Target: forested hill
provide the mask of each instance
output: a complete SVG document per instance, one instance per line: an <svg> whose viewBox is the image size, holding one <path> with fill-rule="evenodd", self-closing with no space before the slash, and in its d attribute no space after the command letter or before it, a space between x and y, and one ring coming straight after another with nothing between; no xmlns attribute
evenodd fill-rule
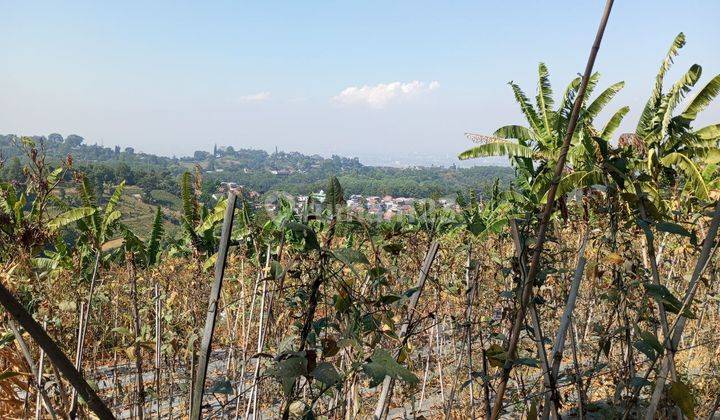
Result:
<svg viewBox="0 0 720 420"><path fill-rule="evenodd" d="M441 196L471 189L481 191L498 179L504 184L512 178L512 168L497 166L481 166L470 168L417 167L407 168L364 166L358 159L335 156L327 158L317 155L306 155L296 152L279 152L271 153L261 150L214 147L208 151L196 151L193 156L175 158L135 152L133 148L108 147L87 144L83 138L77 135L64 136L54 133L47 136L31 138L38 146L42 145L50 161L72 157L74 167L83 171L98 188L125 180L130 185L138 185L148 197L157 189L179 195L178 177L184 172L199 168L202 172L204 192L213 192L220 182L233 182L260 193L279 190L294 194L306 194L324 187L330 175L338 176L347 194L382 195L417 197ZM25 159L20 139L13 135L0 135L0 158L3 163L0 172L2 179L23 179L22 167Z"/></svg>

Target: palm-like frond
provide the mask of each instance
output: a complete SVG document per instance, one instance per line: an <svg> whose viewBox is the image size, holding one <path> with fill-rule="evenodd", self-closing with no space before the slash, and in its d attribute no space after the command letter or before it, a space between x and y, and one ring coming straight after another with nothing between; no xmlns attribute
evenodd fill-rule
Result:
<svg viewBox="0 0 720 420"><path fill-rule="evenodd" d="M708 141L720 141L720 124L714 124L702 128L697 130L695 133L700 139Z"/></svg>
<svg viewBox="0 0 720 420"><path fill-rule="evenodd" d="M552 136L552 115L553 111L552 108L554 104L552 95L553 93L549 79L549 73L545 63L539 63L538 70L539 77L538 86L538 93L536 97L537 107L542 116L544 125L545 131L548 136Z"/></svg>
<svg viewBox="0 0 720 420"><path fill-rule="evenodd" d="M663 81L666 73L672 65L674 58L679 54L679 50L685 45L685 36L682 32L677 35L663 61L656 77L656 80L651 95L644 108L636 128L636 134L642 137L646 137L652 125L652 121L657 107L659 107L662 96L662 91Z"/></svg>
<svg viewBox="0 0 720 420"><path fill-rule="evenodd" d="M78 207L67 211L60 214L56 216L48 222L48 227L53 231L57 230L69 224L92 215L96 213L96 208L92 207Z"/></svg>
<svg viewBox="0 0 720 420"><path fill-rule="evenodd" d="M117 205L121 197L125 184L124 179L116 188L114 192L110 198L106 206L105 211L106 214L112 213Z"/></svg>
<svg viewBox="0 0 720 420"><path fill-rule="evenodd" d="M673 86L669 92L663 98L656 117L661 121L661 136L664 137L667 133L668 127L672 118L672 113L677 105L691 89L700 78L702 70L699 65L694 64Z"/></svg>
<svg viewBox="0 0 720 420"><path fill-rule="evenodd" d="M82 176L81 182L80 196L83 203L86 207L91 207L96 205L96 198L93 191L88 179L86 176Z"/></svg>
<svg viewBox="0 0 720 420"><path fill-rule="evenodd" d="M181 194L183 209L183 215L186 221L192 226L197 222L198 218L196 201L196 197L194 191L192 176L189 172L184 172L182 176L181 189Z"/></svg>
<svg viewBox="0 0 720 420"><path fill-rule="evenodd" d="M567 87L564 93L556 114L556 118L555 127L556 131L560 131L569 117L581 82L581 77L575 77Z"/></svg>
<svg viewBox="0 0 720 420"><path fill-rule="evenodd" d="M581 170L572 172L563 177L558 185L557 196L560 197L575 190L586 187L603 184L603 176L601 172L596 170L588 171L583 171ZM546 197L544 197L542 202L546 202Z"/></svg>
<svg viewBox="0 0 720 420"><path fill-rule="evenodd" d="M508 125L500 128L496 130L493 134L493 136L504 139L516 139L520 144L527 145L531 141L535 141L532 131L525 127L516 125Z"/></svg>
<svg viewBox="0 0 720 420"><path fill-rule="evenodd" d="M496 142L484 144L474 147L465 151L458 156L461 160L483 157L496 156L521 157L532 158L534 154L532 148L515 143L508 142Z"/></svg>
<svg viewBox="0 0 720 420"><path fill-rule="evenodd" d="M337 206L341 205L345 202L343 189L337 177L334 176L329 179L326 196L326 205L329 205L333 214L337 212Z"/></svg>
<svg viewBox="0 0 720 420"><path fill-rule="evenodd" d="M158 205L152 227L151 233L147 247L147 261L148 265L153 265L157 262L157 258L160 250L160 240L163 234L163 215L160 207Z"/></svg>
<svg viewBox="0 0 720 420"><path fill-rule="evenodd" d="M676 166L684 172L688 179L688 181L694 188L692 190L699 199L707 199L709 195L709 191L700 171L696 164L689 158L682 153L674 152L665 156L660 159L661 163L666 166Z"/></svg>
<svg viewBox="0 0 720 420"><path fill-rule="evenodd" d="M599 72L594 72L591 76L588 82L585 93L583 102L583 106L585 106L587 102L592 95L599 81L600 77L601 76Z"/></svg>
<svg viewBox="0 0 720 420"><path fill-rule="evenodd" d="M593 120L601 111L612 99L624 86L625 83L622 81L617 83L616 83L607 88L599 95L596 98L587 108L585 112L584 119Z"/></svg>
<svg viewBox="0 0 720 420"><path fill-rule="evenodd" d="M502 136L490 136L474 133L466 132L465 135L468 139L475 143L480 144L484 144L496 142L502 142L506 141L506 138Z"/></svg>
<svg viewBox="0 0 720 420"><path fill-rule="evenodd" d="M710 147L708 148L702 148L702 150L696 150L692 153L696 156L700 158L701 162L707 165L714 165L720 163L720 148L716 147Z"/></svg>
<svg viewBox="0 0 720 420"><path fill-rule="evenodd" d="M97 207L96 198L87 177L83 175L80 185L80 194L84 207ZM91 229L92 236L98 240L97 235L99 235L101 228L101 222L99 212L95 212L91 215L89 228Z"/></svg>
<svg viewBox="0 0 720 420"><path fill-rule="evenodd" d="M662 87L665 74L669 70L673 63L674 58L679 54L679 50L684 46L686 41L684 33L680 32L673 41L664 59L658 72L652 94L652 98L656 103L662 95Z"/></svg>
<svg viewBox="0 0 720 420"><path fill-rule="evenodd" d="M514 94L516 100L519 104L523 113L532 129L538 135L543 132L540 129L540 125L541 125L536 112L530 103L527 97L520 87L513 82L509 82Z"/></svg>
<svg viewBox="0 0 720 420"><path fill-rule="evenodd" d="M111 225L121 217L121 212L115 209L121 197L125 185L125 181L122 181L116 188L109 200L104 210L103 215L99 240L104 241L108 231L111 227Z"/></svg>
<svg viewBox="0 0 720 420"><path fill-rule="evenodd" d="M200 236L203 236L207 232L211 230L219 221L223 220L225 211L228 203L226 198L221 198L218 202L213 209L211 213L207 214L203 219L202 223L195 229L195 233Z"/></svg>
<svg viewBox="0 0 720 420"><path fill-rule="evenodd" d="M720 74L718 74L697 94L686 108L681 117L688 120L694 120L697 116L698 113L705 109L720 92Z"/></svg>
<svg viewBox="0 0 720 420"><path fill-rule="evenodd" d="M621 123L624 117L629 111L629 107L625 106L617 111L610 119L605 125L601 132L600 137L604 139L609 141L614 133L617 129Z"/></svg>
<svg viewBox="0 0 720 420"><path fill-rule="evenodd" d="M704 158L705 162L706 163L710 165L715 165L719 163L720 163L720 149L716 148L712 148L708 150L707 151Z"/></svg>

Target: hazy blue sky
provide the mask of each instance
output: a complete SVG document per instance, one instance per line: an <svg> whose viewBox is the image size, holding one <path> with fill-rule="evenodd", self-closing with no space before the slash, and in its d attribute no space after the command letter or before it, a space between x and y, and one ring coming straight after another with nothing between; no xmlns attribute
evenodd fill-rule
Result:
<svg viewBox="0 0 720 420"><path fill-rule="evenodd" d="M604 1L470 1L256 2L116 2L0 1L0 133L43 134L53 132L82 134L90 143L129 146L147 152L182 155L217 144L310 152L401 157L412 152L452 157L470 145L463 135L466 130L490 134L497 126L522 121L506 82L514 80L534 97L538 61L546 61L557 96L573 76L582 71ZM623 79L627 86L608 109L632 106L627 118L634 125L661 60L674 36L683 30L689 39L671 75L673 79L695 62L703 65L702 85L720 71L720 1L659 1L617 0L596 65L603 75L601 87ZM720 121L720 106L705 111L702 122Z"/></svg>

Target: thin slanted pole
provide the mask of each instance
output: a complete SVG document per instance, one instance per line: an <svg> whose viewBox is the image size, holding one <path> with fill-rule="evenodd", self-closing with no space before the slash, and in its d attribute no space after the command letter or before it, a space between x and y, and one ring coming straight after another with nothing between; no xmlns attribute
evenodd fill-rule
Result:
<svg viewBox="0 0 720 420"><path fill-rule="evenodd" d="M4 285L0 283L0 303L17 322L33 339L46 354L54 365L72 385L94 413L102 420L114 419L113 414L85 380L82 375L42 327L25 309L22 305Z"/></svg>
<svg viewBox="0 0 720 420"><path fill-rule="evenodd" d="M559 417L558 411L559 401L559 396L557 390L556 382L550 372L550 368L541 328L541 323L536 305L530 300L530 311L532 323L532 327L535 337L538 357L543 374L544 384L545 390L548 391L548 395L555 404L553 404L555 417ZM509 220L511 236L515 245L516 253L520 269L520 276L523 282L527 275L527 255L526 251L527 247L524 240L522 239L515 219ZM549 408L549 404L544 407Z"/></svg>
<svg viewBox="0 0 720 420"><path fill-rule="evenodd" d="M42 352L41 355L41 361L38 368L35 365L30 351L15 323L11 318L8 323L15 337L23 355L30 368L38 393L36 412L36 417L39 417L40 399L46 408L53 419L57 419L57 415L42 384Z"/></svg>
<svg viewBox="0 0 720 420"><path fill-rule="evenodd" d="M81 304L79 318L78 337L76 346L75 365L78 371L82 371L83 353L86 333L89 321L89 317L97 281L97 277L101 254L101 249L96 249L96 255L86 307L84 306L82 301ZM72 396L72 401L70 411L70 417L75 418L77 414L78 404L76 391L73 389Z"/></svg>
<svg viewBox="0 0 720 420"><path fill-rule="evenodd" d="M646 420L652 420L654 417L664 390L665 383L673 365L675 352L682 336L687 319L683 314L691 305L698 287L698 283L704 271L708 264L717 245L715 241L720 227L720 201L715 204L715 207L709 229L706 235L701 252L698 258L680 311L676 323L664 341L666 351L657 375L655 382L655 387L645 417Z"/></svg>
<svg viewBox="0 0 720 420"><path fill-rule="evenodd" d="M494 420L499 417L503 406L503 398L514 362L521 332L527 310L533 291L533 284L540 269L540 259L546 237L550 216L552 215L559 183L565 166L565 162L572 138L574 134L587 87L612 7L614 0L607 0L604 11L586 66L580 87L569 120L567 130L554 171L553 178L547 194L547 201L540 219L536 243L527 277L523 286L520 304L511 332L507 353L507 357L497 389L495 402L490 419Z"/></svg>
<svg viewBox="0 0 720 420"><path fill-rule="evenodd" d="M410 328L411 327L417 304L421 295L433 262L437 254L439 247L438 241L433 241L427 253L419 274L416 289L409 302L406 321L401 325L400 338L404 347L411 333ZM387 411L392 395L394 383L394 377L386 376L383 381L381 393L377 403L373 419L379 419L383 418Z"/></svg>
<svg viewBox="0 0 720 420"><path fill-rule="evenodd" d="M587 260L584 254L589 238L590 230L587 226L578 252L578 260L566 302L565 308L560 320L560 325L557 332L552 351L552 365L550 373L551 380L556 383L558 376L562 359L567 332L570 325L572 316L577 299ZM550 412L551 400L552 394L546 394L543 410L543 418L547 418Z"/></svg>
<svg viewBox="0 0 720 420"><path fill-rule="evenodd" d="M44 361L45 355L44 351L41 348L38 365L38 370L39 374L37 378L38 386L42 392L38 392L36 400L36 405L35 418L38 420L41 418L42 412L42 405L40 401L41 396L44 400L43 392L44 393L43 382ZM47 321L43 321L43 329L47 329ZM50 413L55 419L55 415L54 411Z"/></svg>
<svg viewBox="0 0 720 420"><path fill-rule="evenodd" d="M195 420L200 419L202 408L202 403L204 391L204 387L211 350L211 344L215 326L218 305L225 271L227 255L230 243L230 239L236 202L236 196L232 191L228 195L227 206L222 227L220 242L215 265L215 279L209 300L209 304L203 336L201 343L200 353L196 377L193 390L191 419Z"/></svg>

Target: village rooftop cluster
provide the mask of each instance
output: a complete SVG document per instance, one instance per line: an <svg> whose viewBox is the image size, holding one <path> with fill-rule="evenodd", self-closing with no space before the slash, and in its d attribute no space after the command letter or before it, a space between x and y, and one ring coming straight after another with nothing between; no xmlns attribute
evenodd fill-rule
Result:
<svg viewBox="0 0 720 420"><path fill-rule="evenodd" d="M308 204L313 211L320 211L324 205L327 193L323 190L307 195L296 195L274 192L263 195L255 191L248 191L243 186L233 182L221 182L218 193L213 196L217 200L223 195L230 191L252 200L256 207L265 207L266 211L273 212L277 210L278 200L280 196L292 203L298 212L302 211ZM345 202L346 207L350 212L361 213L366 213L389 220L396 216L412 213L414 203L426 200L410 197L394 197L390 195L378 196L365 196L358 194L351 194ZM441 207L459 211L459 207L453 200L446 198L442 198L430 201Z"/></svg>

